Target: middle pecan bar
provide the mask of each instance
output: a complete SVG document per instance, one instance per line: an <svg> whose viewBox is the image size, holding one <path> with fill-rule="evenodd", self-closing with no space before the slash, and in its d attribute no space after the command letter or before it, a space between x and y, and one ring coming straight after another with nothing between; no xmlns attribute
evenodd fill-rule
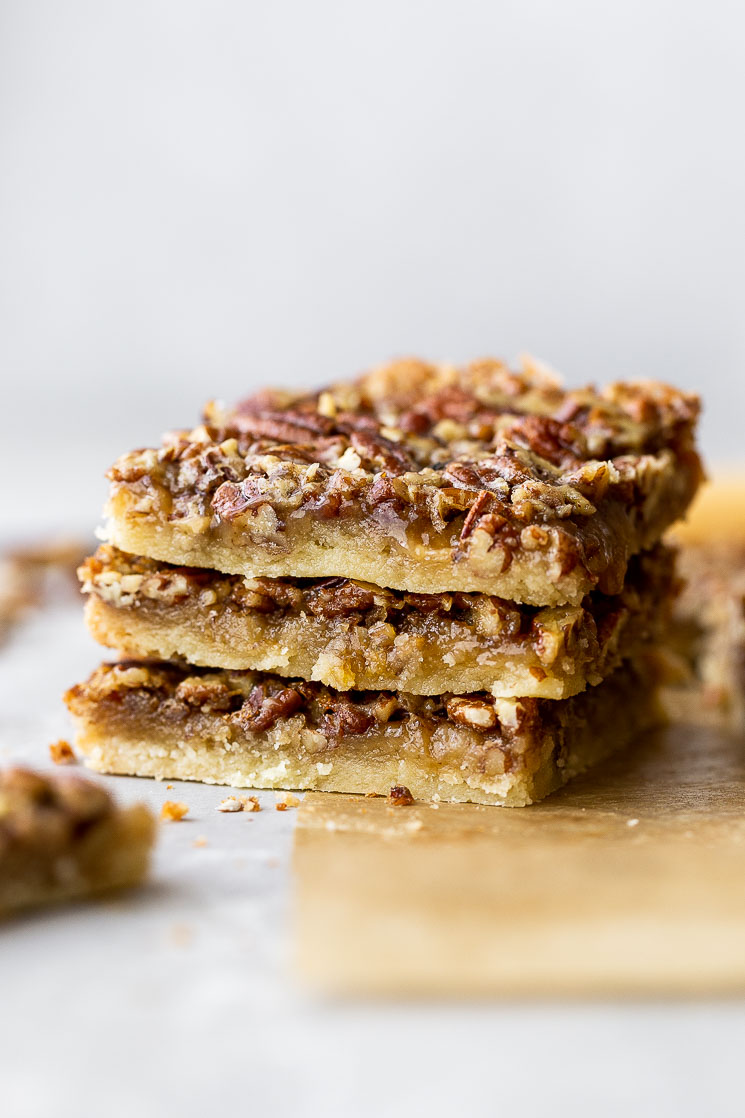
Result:
<svg viewBox="0 0 745 1118"><path fill-rule="evenodd" d="M668 620L674 587L674 554L663 545L632 560L623 592L615 597L593 593L581 605L539 608L517 605L482 594L448 593L429 595L393 591L346 579L308 580L250 579L202 569L180 567L129 555L105 545L79 569L87 595L87 622L98 641L131 657L184 661L205 667L267 671L317 681L340 690L398 689L425 695L489 690L494 696L563 699L599 682L623 660L634 657Z"/></svg>

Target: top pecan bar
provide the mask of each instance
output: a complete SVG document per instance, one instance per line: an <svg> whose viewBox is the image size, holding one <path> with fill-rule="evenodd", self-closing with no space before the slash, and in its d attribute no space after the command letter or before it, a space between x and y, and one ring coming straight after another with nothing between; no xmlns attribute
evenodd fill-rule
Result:
<svg viewBox="0 0 745 1118"><path fill-rule="evenodd" d="M209 404L201 427L166 435L161 449L138 450L119 459L110 472L109 539L121 549L157 559L255 577L348 577L412 592L480 591L532 605L577 604L593 588L613 595L621 590L629 556L656 543L667 527L684 513L702 477L693 439L699 400L662 384L645 382L569 391L532 363L516 373L497 361L484 360L459 369L410 360L391 364L358 379L317 393L260 392L231 409Z"/></svg>

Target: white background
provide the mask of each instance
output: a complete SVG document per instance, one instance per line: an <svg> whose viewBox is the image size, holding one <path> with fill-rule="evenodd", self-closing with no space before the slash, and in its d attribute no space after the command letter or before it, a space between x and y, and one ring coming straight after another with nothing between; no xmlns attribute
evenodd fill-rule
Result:
<svg viewBox="0 0 745 1118"><path fill-rule="evenodd" d="M704 445L710 457L729 461L741 455L745 352L745 148L741 137L745 90L745 11L739 0L628 0L621 4L590 0L378 0L374 3L289 0L4 0L0 5L0 357L4 410L4 453L17 468L5 520L28 525L53 494L56 516L90 522L102 499L101 473L119 451L154 440L164 427L191 424L206 397L235 397L259 382L321 382L403 353L455 360L532 351L576 382L632 376L662 377L706 394Z"/></svg>
<svg viewBox="0 0 745 1118"><path fill-rule="evenodd" d="M326 381L401 353L455 360L532 351L577 381L656 376L705 393L704 450L717 463L742 459L745 345L745 151L742 122L745 87L745 10L739 0L501 0L334 2L330 0L120 0L0 0L0 330L2 519L6 535L95 523L104 491L101 472L120 451L152 441L164 427L191 423L206 397L235 397L260 383ZM258 871L257 904L230 908L219 877L201 880L223 930L211 942L208 916L194 912L196 862L169 862L198 931L196 948L165 953L171 916L162 897L130 928L98 922L28 924L1 943L0 1029L6 1099L23 1115L165 1113L177 1095L184 1115L211 1112L342 1113L501 1112L576 1114L737 1114L744 1018L741 1005L387 1009L309 1005L287 984L273 955L236 952L226 928L279 936L281 905ZM29 646L6 680L0 753L29 755L60 714L56 697L70 674L94 664L96 651L76 643L63 621L56 638L72 651L61 667L59 646L42 662ZM271 815L263 818L263 852L288 852ZM24 689L43 680L43 719L34 723Z"/></svg>

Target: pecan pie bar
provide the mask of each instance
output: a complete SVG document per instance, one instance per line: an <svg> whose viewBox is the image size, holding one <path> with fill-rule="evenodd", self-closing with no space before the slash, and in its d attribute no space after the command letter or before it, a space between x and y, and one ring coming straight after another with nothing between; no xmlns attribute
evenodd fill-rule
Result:
<svg viewBox="0 0 745 1118"><path fill-rule="evenodd" d="M155 832L154 817L144 805L123 809L117 807L108 792L88 779L75 774L44 775L25 768L18 767L0 772L0 916L17 909L45 904L134 885L142 879L146 871Z"/></svg>
<svg viewBox="0 0 745 1118"><path fill-rule="evenodd" d="M745 541L720 539L698 544L690 543L680 550L680 572L684 580L684 589L676 603L671 630L673 646L689 669L677 686L666 689L666 702L675 717L698 721L714 721L741 732L745 729Z"/></svg>
<svg viewBox="0 0 745 1118"><path fill-rule="evenodd" d="M684 514L702 473L692 436L699 409L698 399L652 381L568 392L533 365L514 373L497 361L482 361L460 369L407 361L387 366L352 382L307 395L265 391L229 410L211 404L201 427L168 435L160 448L127 453L110 470L108 541L133 554L250 577L351 578L415 593L482 592L533 605L580 604L588 592L620 593L630 556L655 544L669 525Z"/></svg>
<svg viewBox="0 0 745 1118"><path fill-rule="evenodd" d="M392 785L405 785L415 797L521 806L540 799L579 772L627 743L658 719L652 667L624 665L602 683L568 700L498 699L484 692L469 695L429 697L386 691L342 693L319 684L248 672L213 671L133 661L101 665L87 682L73 687L65 698L77 724L77 743L93 768L106 772L221 783L237 787L316 789L354 793L386 794Z"/></svg>
<svg viewBox="0 0 745 1118"><path fill-rule="evenodd" d="M101 643L131 657L184 661L201 666L267 671L318 681L341 690L393 689L428 695L489 690L494 696L563 699L599 682L623 659L633 658L663 628L669 618L673 587L673 552L663 547L633 558L622 593L611 598L595 592L580 606L529 607L481 594L454 593L429 595L393 591L347 579L295 580L251 579L130 556L105 544L80 569L81 582L89 596L86 611L88 626Z"/></svg>

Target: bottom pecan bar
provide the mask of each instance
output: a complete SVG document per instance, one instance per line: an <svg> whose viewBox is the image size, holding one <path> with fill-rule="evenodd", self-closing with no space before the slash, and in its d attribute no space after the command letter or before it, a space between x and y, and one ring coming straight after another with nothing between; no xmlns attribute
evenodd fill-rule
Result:
<svg viewBox="0 0 745 1118"><path fill-rule="evenodd" d="M601 684L567 700L497 699L485 692L462 696L421 697L399 692L338 692L323 685L252 672L211 671L129 660L100 666L87 682L73 687L65 697L77 724L78 744L91 766L99 771L221 783L239 787L311 789L386 794L392 785L404 785L418 798L523 806L541 798L616 749L629 744L637 734L659 720L653 672L644 664L622 666Z"/></svg>
<svg viewBox="0 0 745 1118"><path fill-rule="evenodd" d="M0 773L0 917L12 911L134 885L142 879L146 871L155 832L155 820L144 804L122 809L117 807L108 792L89 780L73 774L44 775L25 768L16 767Z"/></svg>

